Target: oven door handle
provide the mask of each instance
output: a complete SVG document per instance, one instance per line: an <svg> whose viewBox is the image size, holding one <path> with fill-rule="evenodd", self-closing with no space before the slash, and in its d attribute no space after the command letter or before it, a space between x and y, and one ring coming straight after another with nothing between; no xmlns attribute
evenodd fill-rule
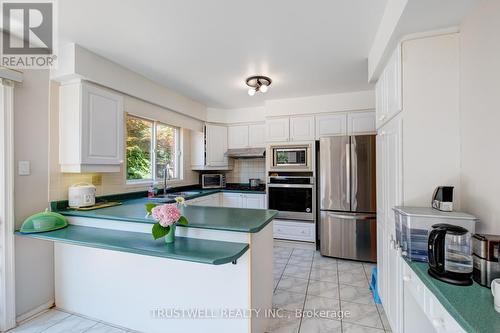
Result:
<svg viewBox="0 0 500 333"><path fill-rule="evenodd" d="M315 186L312 184L269 184L268 182L267 186L270 187L279 188L277 187L286 188L312 188Z"/></svg>

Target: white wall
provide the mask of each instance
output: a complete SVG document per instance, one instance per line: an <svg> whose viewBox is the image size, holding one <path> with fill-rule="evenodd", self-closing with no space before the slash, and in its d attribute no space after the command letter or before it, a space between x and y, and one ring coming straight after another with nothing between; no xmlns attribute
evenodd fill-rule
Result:
<svg viewBox="0 0 500 333"><path fill-rule="evenodd" d="M265 104L266 117L306 114L311 114L329 112L351 111L375 109L375 95L373 90L365 91L353 92L325 95L273 100L267 100Z"/></svg>
<svg viewBox="0 0 500 333"><path fill-rule="evenodd" d="M205 120L206 116L206 106L165 87L152 81L147 78L112 61L88 50L76 44L72 43L59 48L58 61L59 61L58 68L51 72L51 78L58 81L63 81L78 78L85 79L116 90L148 102L183 114L199 120Z"/></svg>
<svg viewBox="0 0 500 333"><path fill-rule="evenodd" d="M265 121L266 117L299 115L349 111L370 110L375 109L375 95L373 90L368 91L363 91L323 95L271 100L266 100L264 107L254 107L230 109L225 109L207 108L207 121L219 123L238 123L261 122Z"/></svg>
<svg viewBox="0 0 500 333"><path fill-rule="evenodd" d="M207 122L224 123L239 123L258 122L265 121L265 107L250 107L246 108L228 109L207 108Z"/></svg>
<svg viewBox="0 0 500 333"><path fill-rule="evenodd" d="M49 108L49 72L45 70L25 70L23 83L16 85L14 93L14 114L15 156L16 168L18 160L29 160L31 164L31 176L15 176L15 218L16 228L20 227L25 218L32 214L42 211L48 206ZM16 237L15 243L16 257L16 315L21 315L43 304L52 302L54 297L53 265L53 245L49 242L41 241Z"/></svg>
<svg viewBox="0 0 500 333"><path fill-rule="evenodd" d="M403 150L404 204L410 206L429 206L434 188L441 185L455 185L455 198L456 209L460 207L460 169L459 72L459 40L458 33L438 36L418 39L403 42L402 47L403 69Z"/></svg>
<svg viewBox="0 0 500 333"><path fill-rule="evenodd" d="M460 91L461 125L462 209L477 216L482 220L477 230L484 233L500 234L500 156L499 152L500 134L500 114L499 110L500 100L500 45L499 41L500 29L500 1L483 1L477 8L466 17L461 26L461 63L460 67L461 83Z"/></svg>

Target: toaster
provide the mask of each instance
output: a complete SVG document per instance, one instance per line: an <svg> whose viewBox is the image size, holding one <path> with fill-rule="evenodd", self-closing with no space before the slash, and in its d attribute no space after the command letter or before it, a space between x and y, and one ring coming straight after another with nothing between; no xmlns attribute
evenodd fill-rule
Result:
<svg viewBox="0 0 500 333"><path fill-rule="evenodd" d="M500 278L499 248L500 242L500 236L496 235L480 234L476 234L472 237L473 255L473 279L481 285L489 288L493 279Z"/></svg>
<svg viewBox="0 0 500 333"><path fill-rule="evenodd" d="M450 212L453 211L453 192L454 186L438 186L435 190L433 196L431 204L432 207L437 210Z"/></svg>

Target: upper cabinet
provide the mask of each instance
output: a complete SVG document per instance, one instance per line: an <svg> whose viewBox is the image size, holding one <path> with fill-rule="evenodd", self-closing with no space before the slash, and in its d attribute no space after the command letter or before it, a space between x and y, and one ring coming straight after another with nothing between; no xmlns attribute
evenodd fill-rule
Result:
<svg viewBox="0 0 500 333"><path fill-rule="evenodd" d="M227 151L228 147L228 129L226 126L210 124L207 124L205 128L206 142L206 165L212 167L228 167L228 159L225 155Z"/></svg>
<svg viewBox="0 0 500 333"><path fill-rule="evenodd" d="M107 89L83 81L62 85L60 89L59 128L59 160L62 172L82 173L87 172L120 172L120 166L123 162L124 148L124 120L123 97Z"/></svg>
<svg viewBox="0 0 500 333"><path fill-rule="evenodd" d="M349 134L375 134L376 130L375 121L375 112L370 111L368 112L355 112L347 114L347 125Z"/></svg>
<svg viewBox="0 0 500 333"><path fill-rule="evenodd" d="M401 48L397 47L389 60L376 85L376 128L379 128L398 113L402 110L402 89L401 52Z"/></svg>
<svg viewBox="0 0 500 333"><path fill-rule="evenodd" d="M229 126L228 129L228 148L232 149L237 148L245 148L249 146L249 126L247 125L237 125L233 126Z"/></svg>
<svg viewBox="0 0 500 333"><path fill-rule="evenodd" d="M326 136L330 136L347 135L347 113L334 113L332 114L320 115L316 116L316 139Z"/></svg>
<svg viewBox="0 0 500 333"><path fill-rule="evenodd" d="M255 148L259 148L267 146L266 145L266 126L263 122L259 124L253 124L249 125L249 147Z"/></svg>
<svg viewBox="0 0 500 333"><path fill-rule="evenodd" d="M267 142L286 142L290 140L290 121L289 117L280 117L278 118L271 118L266 120L266 138Z"/></svg>
<svg viewBox="0 0 500 333"><path fill-rule="evenodd" d="M357 111L355 112L339 112L313 115L309 116L298 116L270 118L266 120L267 142L306 141L318 140L322 137L362 134L373 134L376 132L375 123L375 111Z"/></svg>
<svg viewBox="0 0 500 333"><path fill-rule="evenodd" d="M265 147L265 123L257 123L259 124L241 125L232 125L228 126L228 149L247 148L256 148Z"/></svg>
<svg viewBox="0 0 500 333"><path fill-rule="evenodd" d="M315 139L315 123L314 116L291 116L290 119L290 141L309 141Z"/></svg>

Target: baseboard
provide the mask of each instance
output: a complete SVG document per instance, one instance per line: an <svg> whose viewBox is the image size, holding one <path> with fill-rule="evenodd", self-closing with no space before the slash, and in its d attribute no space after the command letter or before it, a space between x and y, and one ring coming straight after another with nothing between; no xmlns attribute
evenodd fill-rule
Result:
<svg viewBox="0 0 500 333"><path fill-rule="evenodd" d="M274 239L274 245L278 246L287 247L300 248L307 249L316 250L316 247L314 243L301 241L290 240L278 239Z"/></svg>
<svg viewBox="0 0 500 333"><path fill-rule="evenodd" d="M19 325L20 324L37 316L43 312L51 308L55 305L55 300L53 299L39 306L34 309L16 317L16 321Z"/></svg>

